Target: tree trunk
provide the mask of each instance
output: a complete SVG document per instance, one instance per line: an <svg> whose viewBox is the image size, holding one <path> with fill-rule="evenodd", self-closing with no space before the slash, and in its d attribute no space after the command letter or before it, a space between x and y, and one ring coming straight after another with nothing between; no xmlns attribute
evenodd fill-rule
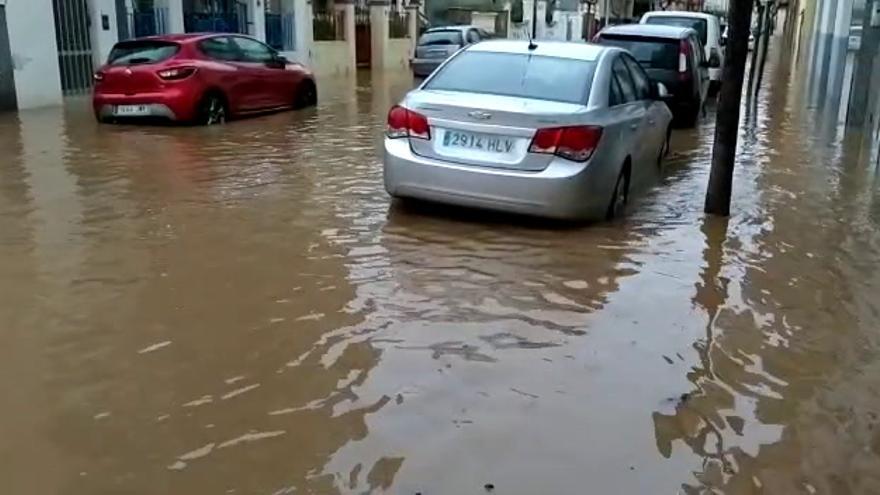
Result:
<svg viewBox="0 0 880 495"><path fill-rule="evenodd" d="M764 27L763 22L763 18L764 6L759 3L757 7L757 21L755 41L753 49L750 56L751 60L749 71L749 76L747 82L747 87L748 99L753 95L756 78L756 71L758 66L757 59L759 51L760 36Z"/></svg>
<svg viewBox="0 0 880 495"><path fill-rule="evenodd" d="M753 0L731 0L728 13L729 28L728 51L722 71L722 84L718 101L714 144L711 170L705 204L705 213L725 216L729 216L733 175L736 153L743 83L748 49Z"/></svg>
<svg viewBox="0 0 880 495"><path fill-rule="evenodd" d="M762 23L765 29L761 32L761 38L762 42L760 55L758 59L759 63L757 74L756 84L753 90L753 98L757 99L762 83L767 56L771 33L775 24L775 17L771 16L771 6L769 2L764 8L763 19Z"/></svg>

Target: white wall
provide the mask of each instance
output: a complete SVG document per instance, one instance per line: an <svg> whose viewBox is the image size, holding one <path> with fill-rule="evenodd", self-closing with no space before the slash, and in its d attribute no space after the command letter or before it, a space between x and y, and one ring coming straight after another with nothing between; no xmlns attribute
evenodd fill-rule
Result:
<svg viewBox="0 0 880 495"><path fill-rule="evenodd" d="M13 64L18 108L23 109L60 104L62 99L55 32L52 0L13 0L6 3L7 25Z"/></svg>
<svg viewBox="0 0 880 495"><path fill-rule="evenodd" d="M98 67L104 64L113 46L118 40L118 36L116 16L115 0L88 0L90 22L90 34L93 52L94 67ZM108 21L107 29L104 29L102 22L102 17L107 17Z"/></svg>
<svg viewBox="0 0 880 495"><path fill-rule="evenodd" d="M311 68L318 75L339 75L350 74L354 72L355 67L352 62L354 58L354 54L348 41L315 41L312 48L313 55Z"/></svg>
<svg viewBox="0 0 880 495"><path fill-rule="evenodd" d="M385 65L385 69L405 69L409 67L409 61L412 50L413 43L410 38L403 38L401 39L390 39L387 46Z"/></svg>

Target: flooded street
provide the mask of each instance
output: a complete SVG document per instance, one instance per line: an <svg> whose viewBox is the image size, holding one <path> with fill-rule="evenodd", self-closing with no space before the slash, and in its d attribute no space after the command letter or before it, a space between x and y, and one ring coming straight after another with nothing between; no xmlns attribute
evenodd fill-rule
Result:
<svg viewBox="0 0 880 495"><path fill-rule="evenodd" d="M742 130L732 218L725 220L702 215L714 126L712 110L696 130L676 130L665 175L657 187L637 199L623 221L589 226L548 226L541 222L435 207L392 204L383 187L379 148L387 110L413 83L406 74L323 81L318 109L282 113L211 128L98 126L82 103L0 116L0 433L0 492L7 494L482 494L594 494L880 494L880 207L877 171L848 140L831 139L818 116L803 106L798 78L776 69Z"/></svg>

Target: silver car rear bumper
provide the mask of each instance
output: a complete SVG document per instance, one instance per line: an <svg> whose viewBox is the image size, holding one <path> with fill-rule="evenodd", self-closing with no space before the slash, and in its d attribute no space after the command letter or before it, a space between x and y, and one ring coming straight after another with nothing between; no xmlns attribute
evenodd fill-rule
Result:
<svg viewBox="0 0 880 495"><path fill-rule="evenodd" d="M447 59L444 58L422 59L417 58L412 60L411 67L415 76L428 76Z"/></svg>
<svg viewBox="0 0 880 495"><path fill-rule="evenodd" d="M577 163L557 158L543 171L529 172L462 165L419 156L412 152L408 139L386 139L384 149L384 186L391 196L413 198L470 207L567 220L603 220L611 198L611 191L604 185L605 179L599 177L591 163Z"/></svg>

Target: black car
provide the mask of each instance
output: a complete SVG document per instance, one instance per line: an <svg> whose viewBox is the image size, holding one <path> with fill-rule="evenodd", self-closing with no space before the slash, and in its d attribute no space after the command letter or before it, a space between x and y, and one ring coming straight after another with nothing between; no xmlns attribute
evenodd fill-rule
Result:
<svg viewBox="0 0 880 495"><path fill-rule="evenodd" d="M594 42L604 45L616 46L630 51L652 79L665 85L669 93L667 102L676 119L688 125L695 125L699 117L709 91L710 81L708 69L720 66L719 60L706 60L704 51L697 32L689 28L655 25L633 24L614 26L605 28L594 38Z"/></svg>

